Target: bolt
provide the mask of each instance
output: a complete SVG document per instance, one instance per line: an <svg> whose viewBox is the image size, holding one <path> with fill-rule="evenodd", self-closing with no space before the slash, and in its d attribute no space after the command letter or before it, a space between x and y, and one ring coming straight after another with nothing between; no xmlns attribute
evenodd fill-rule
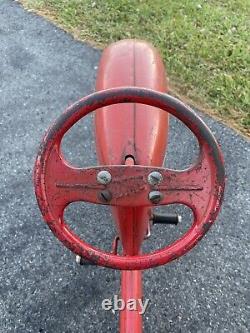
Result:
<svg viewBox="0 0 250 333"><path fill-rule="evenodd" d="M110 173L110 172L103 170L101 171L97 174L97 179L98 183L103 184L109 184L111 182L112 178L111 174Z"/></svg>
<svg viewBox="0 0 250 333"><path fill-rule="evenodd" d="M94 265L96 264L92 262L87 260L87 259L84 258L78 255L77 254L75 259L77 264L82 265L80 266L87 265Z"/></svg>
<svg viewBox="0 0 250 333"><path fill-rule="evenodd" d="M112 197L112 193L108 190L104 190L100 192L99 195L99 199L103 202L107 202L111 201Z"/></svg>
<svg viewBox="0 0 250 333"><path fill-rule="evenodd" d="M82 265L83 265L83 258L80 256L78 255L77 254L75 259L77 264Z"/></svg>
<svg viewBox="0 0 250 333"><path fill-rule="evenodd" d="M157 191L151 191L149 194L149 199L152 203L156 204L160 202L162 200L163 196L161 192Z"/></svg>
<svg viewBox="0 0 250 333"><path fill-rule="evenodd" d="M151 185L157 185L162 182L163 178L161 174L161 173L158 172L158 171L155 171L151 172L148 176L148 183Z"/></svg>

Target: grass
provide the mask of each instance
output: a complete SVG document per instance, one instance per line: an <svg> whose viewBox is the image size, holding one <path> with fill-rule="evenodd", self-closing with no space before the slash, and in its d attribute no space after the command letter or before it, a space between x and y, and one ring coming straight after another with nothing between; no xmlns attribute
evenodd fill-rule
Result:
<svg viewBox="0 0 250 333"><path fill-rule="evenodd" d="M51 19L64 29L70 32L78 39L103 47L111 42L126 38L136 38L148 40L159 49L165 62L172 89L175 94L180 96L190 103L215 116L246 135L250 136L250 40L249 36L250 26L250 0L201 0L197 1L187 0L180 1L164 0L95 0L21 0L25 7L29 8Z"/></svg>

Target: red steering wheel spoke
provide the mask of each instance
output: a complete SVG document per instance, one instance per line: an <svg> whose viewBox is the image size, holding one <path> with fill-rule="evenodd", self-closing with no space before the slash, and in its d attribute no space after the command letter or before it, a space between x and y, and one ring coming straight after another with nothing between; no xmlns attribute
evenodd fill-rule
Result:
<svg viewBox="0 0 250 333"><path fill-rule="evenodd" d="M196 164L191 167L187 169L182 171L174 170L166 170L164 174L164 182L158 186L159 191L163 193L164 197L161 203L162 205L177 204L183 204L191 208L194 214L194 219L197 224L201 221L207 210L211 199L212 201L211 191L211 187L213 180L213 173L209 172L211 171L206 155L201 153L199 160Z"/></svg>
<svg viewBox="0 0 250 333"><path fill-rule="evenodd" d="M80 201L85 201L95 203L100 203L95 193L103 189L103 185L96 183L96 173L94 168L77 168L70 165L65 161L61 154L59 145L55 145L52 149L46 164L44 172L45 177L44 182L44 190L47 196L47 201L53 214L54 218L62 218L64 209L69 203Z"/></svg>
<svg viewBox="0 0 250 333"><path fill-rule="evenodd" d="M46 134L37 157L34 172L35 191L40 209L45 220L58 239L74 253L95 263L104 266L118 269L137 270L149 268L164 264L179 257L187 252L203 237L215 220L221 206L224 189L225 175L222 155L215 138L200 118L188 107L169 95L142 88L130 87L132 88L115 88L93 94L79 101L66 110L52 126ZM60 151L60 144L65 133L80 119L96 109L118 103L140 103L154 106L172 114L182 121L187 125L197 138L200 146L200 153L197 163L188 169L182 171L136 165L116 165L85 168L76 168L68 164L64 159ZM90 245L73 233L63 219L63 211L68 204L77 201L83 201L114 206L134 207L164 205L180 203L189 206L194 214L194 220L192 226L182 237L166 247L154 252L137 256L121 256L103 251ZM109 175L108 181L101 182L98 176L102 171ZM153 172L158 174L158 182L150 182L150 176Z"/></svg>

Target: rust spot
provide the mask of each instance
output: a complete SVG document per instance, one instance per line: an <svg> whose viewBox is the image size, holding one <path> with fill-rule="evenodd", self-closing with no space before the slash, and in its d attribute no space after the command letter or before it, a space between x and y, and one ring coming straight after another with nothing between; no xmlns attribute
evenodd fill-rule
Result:
<svg viewBox="0 0 250 333"><path fill-rule="evenodd" d="M88 256L89 260L96 264L98 264L98 263L100 260L100 256L99 256L92 251L88 251Z"/></svg>
<svg viewBox="0 0 250 333"><path fill-rule="evenodd" d="M177 259L177 257L178 259L180 255L178 253L175 253L171 254L171 255L169 260L172 261Z"/></svg>
<svg viewBox="0 0 250 333"><path fill-rule="evenodd" d="M209 230L212 224L208 222L204 223L206 224L203 224L202 228L202 232L205 233Z"/></svg>

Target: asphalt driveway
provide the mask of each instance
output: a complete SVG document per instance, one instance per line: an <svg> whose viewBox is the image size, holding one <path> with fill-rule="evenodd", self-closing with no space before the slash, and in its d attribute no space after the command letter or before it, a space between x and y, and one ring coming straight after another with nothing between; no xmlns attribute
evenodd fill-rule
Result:
<svg viewBox="0 0 250 333"><path fill-rule="evenodd" d="M97 267L80 267L75 264L73 255L57 241L42 220L33 192L32 171L37 149L42 136L47 127L69 104L94 90L95 75L101 52L85 44L76 41L69 35L42 18L26 11L16 1L0 1L0 136L1 147L0 154L0 303L0 333L39 333L116 332L118 321L117 313L102 310L101 301L119 293L119 272ZM150 299L150 304L144 318L145 332L216 332L249 332L249 291L250 191L250 142L226 126L206 116L202 116L217 138L222 147L228 177L224 204L217 222L197 247L179 260L166 266L144 272L145 297ZM70 207L67 212L67 220L89 241L108 250L114 231L111 226L111 217L108 209L98 206L77 204ZM96 163L91 117L74 128L64 141L65 156L73 163L80 165L92 165ZM196 146L191 134L177 120L171 119L170 141L167 164L172 167L188 166L194 156ZM163 245L181 232L189 218L189 212L182 208L183 225L177 228L173 227L156 228L154 235L148 246Z"/></svg>

